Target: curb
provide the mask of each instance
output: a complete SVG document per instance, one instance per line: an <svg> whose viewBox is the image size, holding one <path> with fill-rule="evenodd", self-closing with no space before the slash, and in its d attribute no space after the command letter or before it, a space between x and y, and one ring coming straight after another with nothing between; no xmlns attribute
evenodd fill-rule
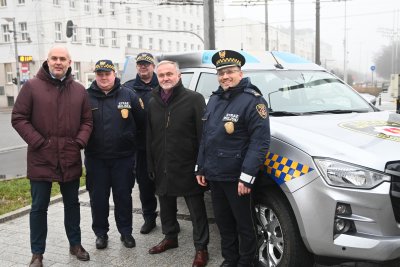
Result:
<svg viewBox="0 0 400 267"><path fill-rule="evenodd" d="M4 214L0 216L0 224L20 217L29 213L31 209L31 205L25 207L23 207L14 211ZM62 201L62 197L61 192L60 194L52 197L50 199L49 205ZM79 188L79 190L78 194L81 194L86 192L87 191L85 186L83 186Z"/></svg>

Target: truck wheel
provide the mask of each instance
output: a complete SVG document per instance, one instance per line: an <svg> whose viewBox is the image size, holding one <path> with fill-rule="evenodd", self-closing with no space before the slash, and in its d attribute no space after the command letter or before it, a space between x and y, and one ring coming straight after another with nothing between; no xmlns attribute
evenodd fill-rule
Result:
<svg viewBox="0 0 400 267"><path fill-rule="evenodd" d="M255 210L257 233L257 246L258 266L267 267L310 267L314 266L313 256L309 253L304 244L300 235L294 215L286 198L277 190L273 190L265 193L263 197L256 202Z"/></svg>

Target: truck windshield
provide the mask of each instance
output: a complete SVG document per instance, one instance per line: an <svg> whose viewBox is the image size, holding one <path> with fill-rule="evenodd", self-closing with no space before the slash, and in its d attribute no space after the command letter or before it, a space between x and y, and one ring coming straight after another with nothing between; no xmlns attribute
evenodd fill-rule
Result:
<svg viewBox="0 0 400 267"><path fill-rule="evenodd" d="M375 110L358 94L354 90L337 78L329 73L324 71L285 71L279 70L275 71L257 70L244 70L244 77L250 77L252 83L260 89L264 97L268 102L271 115L275 112L277 114L306 114L329 113L329 111L335 111L335 113L354 112L371 112Z"/></svg>

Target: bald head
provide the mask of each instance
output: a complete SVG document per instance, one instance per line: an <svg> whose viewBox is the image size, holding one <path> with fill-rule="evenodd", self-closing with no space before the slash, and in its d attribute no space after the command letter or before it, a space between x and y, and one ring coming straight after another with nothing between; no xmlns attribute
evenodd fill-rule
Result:
<svg viewBox="0 0 400 267"><path fill-rule="evenodd" d="M49 68L50 73L56 78L58 79L62 79L66 74L71 63L70 55L67 48L63 46L59 45L57 45L52 47L49 51L47 61Z"/></svg>

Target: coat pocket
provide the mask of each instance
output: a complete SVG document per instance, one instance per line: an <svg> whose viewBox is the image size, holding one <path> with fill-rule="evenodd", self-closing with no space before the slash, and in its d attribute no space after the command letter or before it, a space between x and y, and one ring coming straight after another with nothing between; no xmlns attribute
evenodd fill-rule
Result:
<svg viewBox="0 0 400 267"><path fill-rule="evenodd" d="M236 150L218 149L217 152L217 159L219 171L218 173L221 175L228 176L236 176L240 175L243 159L242 160L241 150Z"/></svg>

